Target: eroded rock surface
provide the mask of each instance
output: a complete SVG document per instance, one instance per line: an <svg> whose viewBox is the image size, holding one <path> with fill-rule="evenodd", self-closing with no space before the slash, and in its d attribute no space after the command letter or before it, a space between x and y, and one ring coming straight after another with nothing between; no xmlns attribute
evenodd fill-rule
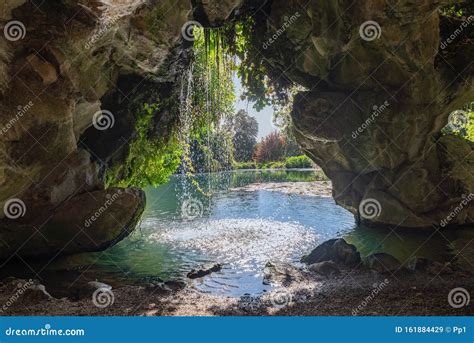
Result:
<svg viewBox="0 0 474 343"><path fill-rule="evenodd" d="M101 250L117 242L133 230L142 212L145 200L143 192L133 189L123 190L107 209L93 222L85 224L120 189L104 190L104 169L111 160L123 158L123 152L134 133L134 110L148 101L153 102L158 98L152 89L170 88L179 73L179 61L186 48L182 47L181 29L192 13L191 0L169 1L134 0L108 1L81 0L55 2L9 1L0 8L0 25L3 31L0 40L0 205L6 209L0 212L0 259L14 256L51 255L76 252ZM105 128L98 125L98 115L108 110L111 115ZM173 120L157 113L156 125ZM7 25L16 24L15 30L7 31Z"/></svg>
<svg viewBox="0 0 474 343"><path fill-rule="evenodd" d="M441 136L441 129L448 123L448 115L474 99L473 63L464 57L474 55L472 41L474 34L473 26L465 23L461 33L447 45L447 38L463 25L463 20L440 16L439 8L451 1L359 1L355 7L350 2L314 0L308 2L275 0L265 8L267 22L260 27L261 52L277 77L287 78L308 88L296 96L292 114L297 139L307 154L322 168L333 184L333 195L337 203L354 213L358 222L409 227L427 227L440 224L468 195L474 193L473 166L473 144L453 136ZM447 225L473 224L474 202L470 202ZM374 212L364 213L366 203L372 204Z"/></svg>

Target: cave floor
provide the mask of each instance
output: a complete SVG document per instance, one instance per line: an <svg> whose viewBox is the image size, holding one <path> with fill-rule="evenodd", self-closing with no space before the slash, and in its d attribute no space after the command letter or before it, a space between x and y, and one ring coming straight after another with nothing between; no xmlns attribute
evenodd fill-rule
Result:
<svg viewBox="0 0 474 343"><path fill-rule="evenodd" d="M353 315L366 316L405 316L409 315L428 316L450 315L455 316L474 316L474 307L472 302L458 308L452 307L448 301L448 293L455 288L461 287L471 293L474 288L474 275L471 270L460 270L434 275L404 271L386 274L381 274L365 270L354 270L329 278L314 275L258 297L246 296L238 298L217 296L203 293L191 288L170 292L158 287L125 286L114 290L114 302L105 308L97 308L89 297L78 301L71 301L67 299L33 299L26 297L19 297L2 315L10 315L125 316L262 316L272 315L285 316L349 316ZM0 303L8 303L13 293L8 291L8 285L4 284L0 289Z"/></svg>

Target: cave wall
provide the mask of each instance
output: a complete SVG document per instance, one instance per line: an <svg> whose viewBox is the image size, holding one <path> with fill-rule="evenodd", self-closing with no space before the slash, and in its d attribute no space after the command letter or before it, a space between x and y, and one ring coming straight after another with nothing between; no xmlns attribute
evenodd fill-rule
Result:
<svg viewBox="0 0 474 343"><path fill-rule="evenodd" d="M439 135L450 113L473 99L472 56L472 26L443 50L439 46L460 23L440 17L437 9L450 1L377 0L349 1L298 0L248 1L173 0L49 1L18 0L1 3L0 22L4 34L0 36L0 205L5 208L0 214L0 258L101 250L123 238L134 228L145 205L143 192L136 189L104 189L102 174L107 163L120 160L133 132L134 118L131 113L142 101L152 101L166 92L169 97L178 84L179 75L188 62L189 40L183 39L183 27L191 19L205 26L216 26L245 12L262 19L259 35L262 56L273 72L307 88L296 96L292 113L295 135L306 153L322 167L333 182L335 201L354 213L358 221L413 227L437 225L466 196L474 191L472 146L461 139ZM162 128L177 120L171 113L155 113L155 135L165 134ZM374 198L380 207L376 217L361 216L361 203ZM472 224L473 202L448 224ZM361 25L368 21L376 22L382 32L365 32L369 39L361 39ZM111 112L105 129L97 129L97 114ZM377 110L375 121L360 131L356 130Z"/></svg>
<svg viewBox="0 0 474 343"><path fill-rule="evenodd" d="M134 117L130 111L146 101L154 101L157 96L150 89L173 88L187 49L181 38L181 29L192 14L191 0L158 1L121 0L104 2L89 0L65 1L9 1L0 5L0 25L3 33L0 37L0 168L0 204L4 210L0 212L0 259L18 256L44 255L101 250L117 242L133 230L145 206L144 192L137 189L104 189L102 174L105 165L115 156L119 155L133 135ZM156 123L173 120L157 113Z"/></svg>
<svg viewBox="0 0 474 343"><path fill-rule="evenodd" d="M447 18L440 15L439 8L451 2L430 0L416 1L359 1L355 6L350 0L324 1L274 0L270 7L261 41L261 51L273 72L304 86L308 89L295 96L292 114L295 135L306 153L323 169L333 182L333 195L337 203L354 213L357 221L371 224L410 227L453 226L473 223L474 161L473 144L457 137L441 135L441 129L448 123L448 115L474 99L473 70L472 58L474 54L472 17L463 19ZM463 209L449 220L445 220L459 205ZM454 33L457 37L447 44L449 38Z"/></svg>

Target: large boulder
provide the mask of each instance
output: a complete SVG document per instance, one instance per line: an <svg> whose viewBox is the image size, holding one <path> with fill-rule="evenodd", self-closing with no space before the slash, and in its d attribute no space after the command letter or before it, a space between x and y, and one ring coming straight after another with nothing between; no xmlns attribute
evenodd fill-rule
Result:
<svg viewBox="0 0 474 343"><path fill-rule="evenodd" d="M301 258L301 262L311 265L311 264L323 262L328 261L332 261L349 267L353 267L358 265L361 261L360 254L355 246L351 244L348 244L345 240L341 238L342 239L332 239L325 242L321 244L317 247L309 254Z"/></svg>
<svg viewBox="0 0 474 343"><path fill-rule="evenodd" d="M133 232L144 209L145 203L144 191L136 189L124 189L112 188L107 190L88 192L76 196L62 203L49 218L44 218L39 210L26 211L25 216L19 219L13 219L5 218L0 221L0 259L8 259L14 255L23 256L34 256L68 254L82 252L101 251L116 243Z"/></svg>
<svg viewBox="0 0 474 343"><path fill-rule="evenodd" d="M380 273L394 272L400 270L402 267L400 261L393 256L389 254L385 253L376 253L366 257L365 261L365 265L370 269L376 271Z"/></svg>
<svg viewBox="0 0 474 343"><path fill-rule="evenodd" d="M456 226L474 223L474 201L469 201L448 221L444 221L462 202L464 198L474 193L474 180L470 171L474 163L473 144L453 135L447 136L440 134L451 114L461 109L474 98L474 66L467 56L474 55L474 28L466 18L452 18L441 15L440 8L450 1L383 1L361 0L355 6L345 1L311 0L304 5L298 0L275 0L264 10L268 15L258 17L264 21L254 39L265 48L259 50L263 62L275 77L275 82L300 84L309 89L296 94L292 112L293 130L298 142L308 156L320 165L333 184L333 196L337 203L353 213L358 223L407 227ZM452 39L453 32L457 32L456 39Z"/></svg>
<svg viewBox="0 0 474 343"><path fill-rule="evenodd" d="M18 249L22 257L38 255L102 250L129 234L137 222L144 205L144 193L133 189L124 190L105 213L88 227L84 227L85 222L116 190L105 190L105 171L110 165L112 157L120 163L126 158L126 151L134 133L137 108L146 102L155 103L160 89L165 88L169 94L174 88L179 76L180 69L187 66L186 52L189 46L183 46L182 27L189 20L193 10L191 0L135 1L65 1L36 3L32 1L16 0L0 5L0 27L5 28L0 38L0 205L5 210L0 212L0 258L7 258ZM165 138L174 118L167 118L160 112L154 119L162 130L155 133ZM94 140L83 140L85 132L94 133ZM106 126L99 126L98 117L109 121ZM108 153L97 155L99 146ZM9 208L18 212L8 213Z"/></svg>

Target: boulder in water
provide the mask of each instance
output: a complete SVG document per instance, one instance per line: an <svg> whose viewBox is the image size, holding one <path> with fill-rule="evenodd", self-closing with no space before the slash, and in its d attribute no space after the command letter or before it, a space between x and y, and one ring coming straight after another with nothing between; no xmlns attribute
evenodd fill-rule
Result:
<svg viewBox="0 0 474 343"><path fill-rule="evenodd" d="M187 275L188 278L193 279L200 278L215 272L221 271L222 267L220 264L216 264L211 267L206 269L206 268L196 270L194 269L190 271Z"/></svg>

